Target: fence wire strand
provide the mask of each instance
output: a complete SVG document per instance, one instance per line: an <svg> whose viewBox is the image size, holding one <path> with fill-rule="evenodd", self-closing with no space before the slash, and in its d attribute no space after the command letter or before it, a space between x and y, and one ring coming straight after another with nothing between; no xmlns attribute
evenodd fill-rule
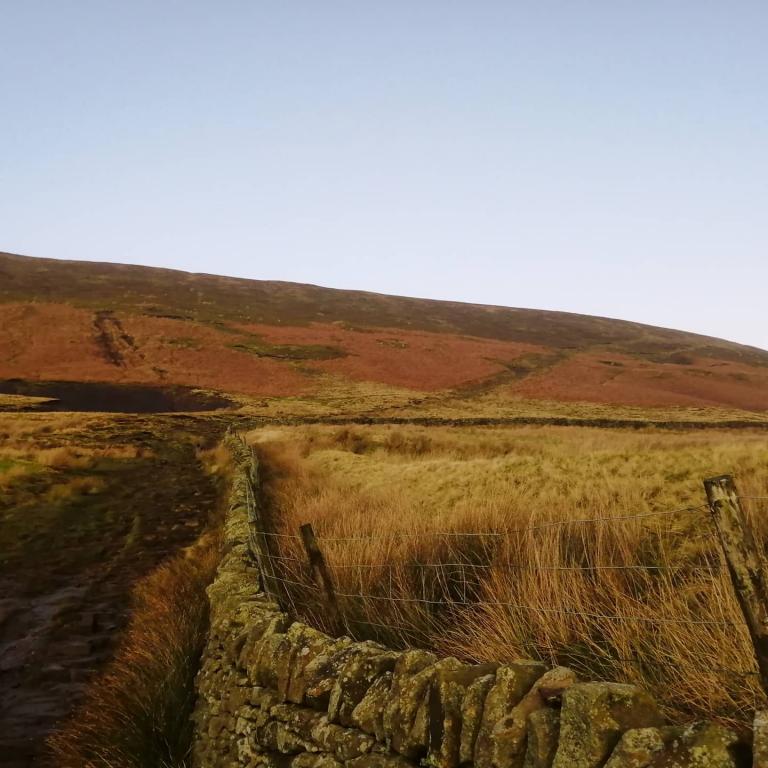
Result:
<svg viewBox="0 0 768 768"><path fill-rule="evenodd" d="M682 624L702 626L719 626L730 627L734 626L732 622L711 620L677 619L604 614L533 606L504 601L456 601L432 600L420 598L398 597L389 595L384 596L362 593L353 593L335 592L338 597L365 599L403 603L413 603L442 606L451 606L456 605L468 607L481 607L485 606L506 607L522 610L529 610L533 612L552 613L563 615L573 615L601 620L632 621L638 621L650 623L677 624Z"/></svg>
<svg viewBox="0 0 768 768"><path fill-rule="evenodd" d="M402 568L415 569L428 568L442 570L446 569L497 570L536 572L543 571L581 572L604 571L624 571L647 572L670 574L692 574L697 573L710 574L724 569L723 563L712 563L708 565L692 566L614 565L572 565L556 566L512 563L504 561L496 561L491 563L455 562L406 562L380 561L378 562L341 563L331 563L330 568L340 570L363 569L398 569ZM273 562L286 562L306 565L306 559L281 554L277 555L267 554L266 557Z"/></svg>
<svg viewBox="0 0 768 768"><path fill-rule="evenodd" d="M425 536L449 538L478 538L505 537L511 534L541 530L568 525L606 523L646 518L678 515L687 513L692 514L708 508L707 503L670 510L657 510L626 515L607 516L590 518L564 519L523 527L489 531L396 531L380 536L352 536L348 537L316 536L318 542L345 542L383 540L406 538L421 538ZM300 535L269 531L261 531L262 534L269 537L300 540ZM743 498L763 498L761 497L739 497Z"/></svg>
<svg viewBox="0 0 768 768"><path fill-rule="evenodd" d="M678 515L688 513L692 514L708 508L707 503L695 506L689 506L673 510L662 510L626 515L553 521L524 527L482 532L436 531L417 531L411 532L397 531L381 536L365 536L343 537L317 536L318 542L345 542L383 540L406 538L421 538L425 536L449 538L505 537L517 533L524 533L568 525L606 523L653 517ZM298 538L287 534L272 534L289 538Z"/></svg>

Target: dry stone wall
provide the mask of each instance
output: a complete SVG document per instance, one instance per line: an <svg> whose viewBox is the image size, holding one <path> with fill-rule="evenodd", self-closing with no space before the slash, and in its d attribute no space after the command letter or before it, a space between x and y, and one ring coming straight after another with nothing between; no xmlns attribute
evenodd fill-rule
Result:
<svg viewBox="0 0 768 768"><path fill-rule="evenodd" d="M225 532L224 554L215 580L209 589L212 624L198 677L193 763L196 768L403 768L419 765L440 768L741 768L752 765L752 750L730 730L714 723L697 723L684 727L668 727L651 696L631 685L579 681L571 670L525 659L505 664L467 664L422 650L395 651L373 642L356 642L347 637L333 638L288 616L260 590L260 573L249 542L248 508L255 469L248 450L238 441L229 441L241 470L235 477ZM764 729L756 729L755 766L764 766Z"/></svg>

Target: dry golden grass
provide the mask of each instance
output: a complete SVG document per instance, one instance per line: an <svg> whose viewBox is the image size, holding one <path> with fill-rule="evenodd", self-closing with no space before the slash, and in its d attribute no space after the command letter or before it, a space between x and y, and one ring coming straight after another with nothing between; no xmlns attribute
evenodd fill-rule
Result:
<svg viewBox="0 0 768 768"><path fill-rule="evenodd" d="M18 439L26 440L31 437L41 437L47 435L56 435L60 437L64 435L107 423L108 419L98 415L78 413L60 413L43 412L39 413L24 413L20 414L0 413L0 437L3 441L12 443Z"/></svg>
<svg viewBox="0 0 768 768"><path fill-rule="evenodd" d="M207 533L195 545L158 568L136 586L130 624L110 666L90 685L86 699L66 724L49 738L49 749L57 768L177 768L188 765L191 724L189 720L194 697L193 680L204 641L207 621L207 602L205 590L213 575L218 559L218 538Z"/></svg>
<svg viewBox="0 0 768 768"><path fill-rule="evenodd" d="M558 428L302 428L252 432L251 440L260 443L269 473L267 487L284 534L295 534L299 523L312 522L335 578L349 630L355 634L419 645L430 645L465 658L506 660L531 656L570 665L586 678L632 681L651 690L674 719L713 717L742 724L764 700L755 676L751 646L705 510L701 478L729 471L736 476L743 495L768 497L768 436L759 432L670 433ZM279 538L281 562L283 575L293 580L306 580L302 551L297 540ZM308 618L322 625L327 619L310 587L292 589L291 597ZM747 508L761 541L766 542L768 502L747 501ZM691 510L665 515L649 514L693 506Z"/></svg>
<svg viewBox="0 0 768 768"><path fill-rule="evenodd" d="M0 393L0 412L6 411L10 412L17 411L26 411L30 409L42 406L51 401L51 398L20 395L4 394Z"/></svg>
<svg viewBox="0 0 768 768"><path fill-rule="evenodd" d="M206 449L201 447L196 450L196 456L208 474L224 480L229 476L232 470L232 462L231 455L224 442L219 442L214 447Z"/></svg>
<svg viewBox="0 0 768 768"><path fill-rule="evenodd" d="M313 371L312 377L313 387L310 393L295 396L255 398L236 397L243 406L243 412L260 417L309 417L354 415L377 412L383 409L395 412L410 405L414 399L420 399L426 396L415 390L372 382L356 382L332 374Z"/></svg>
<svg viewBox="0 0 768 768"><path fill-rule="evenodd" d="M450 391L434 395L416 396L402 407L383 406L376 414L382 416L403 416L411 418L532 418L564 418L591 421L597 420L651 422L716 422L731 421L768 423L768 413L764 411L753 411L724 407L670 406L659 407L620 405L605 403L529 399L505 392L503 387L495 387L486 392L461 392Z"/></svg>
<svg viewBox="0 0 768 768"><path fill-rule="evenodd" d="M54 484L44 493L43 497L47 502L56 503L62 502L78 496L101 493L106 487L106 483L103 478L88 476L81 476L65 479Z"/></svg>
<svg viewBox="0 0 768 768"><path fill-rule="evenodd" d="M48 472L54 497L64 497L85 488L89 480L75 477L73 484L63 473L60 478L57 473L67 470L86 470L102 459L129 460L151 455L146 448L126 443L114 443L107 445L83 445L82 438L84 431L101 422L99 418L78 414L0 414L0 488L7 490L18 480L30 475Z"/></svg>
<svg viewBox="0 0 768 768"><path fill-rule="evenodd" d="M17 508L31 499L35 499L55 504L80 496L99 493L106 487L103 479L77 472L91 468L98 462L106 459L115 460L129 460L148 455L147 449L127 444L118 444L102 447L75 445L59 445L48 447L50 432L48 426L34 427L0 435L0 489L7 493L15 492L15 504ZM44 479L45 488L36 487L32 490L19 490L19 484L34 475L39 475Z"/></svg>
<svg viewBox="0 0 768 768"><path fill-rule="evenodd" d="M234 396L242 406L242 413L265 418L370 416L383 418L458 419L550 419L565 418L585 421L682 422L719 423L725 421L768 423L768 412L727 407L683 406L650 407L576 401L564 401L526 398L506 391L504 385L495 385L479 382L474 386L430 393L372 382L354 382L328 373L314 374L312 391L304 395L261 398Z"/></svg>
<svg viewBox="0 0 768 768"><path fill-rule="evenodd" d="M117 459L131 459L147 455L146 451L132 445L117 445L101 448L74 446L40 447L31 442L23 443L24 447L11 447L4 442L0 444L0 456L32 462L40 466L57 469L68 468L86 468L92 465L96 460L104 458ZM17 440L15 445L21 444Z"/></svg>

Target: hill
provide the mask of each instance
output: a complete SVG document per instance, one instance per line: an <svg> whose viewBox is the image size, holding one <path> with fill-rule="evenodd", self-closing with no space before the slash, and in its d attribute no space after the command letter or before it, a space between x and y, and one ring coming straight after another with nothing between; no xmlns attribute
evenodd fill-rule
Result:
<svg viewBox="0 0 768 768"><path fill-rule="evenodd" d="M0 379L76 381L189 386L254 398L312 398L337 387L376 387L410 399L415 395L465 401L493 396L495 404L535 400L650 407L723 408L754 411L768 411L768 351L700 335L624 321L568 313L478 305L391 296L282 282L249 280L126 265L64 261L0 254Z"/></svg>

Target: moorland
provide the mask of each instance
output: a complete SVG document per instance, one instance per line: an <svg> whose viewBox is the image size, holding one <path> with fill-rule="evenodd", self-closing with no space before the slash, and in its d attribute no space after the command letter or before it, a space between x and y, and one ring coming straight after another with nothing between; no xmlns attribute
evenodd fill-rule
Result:
<svg viewBox="0 0 768 768"><path fill-rule="evenodd" d="M317 610L295 536L299 523L312 522L337 582L345 632L394 644L426 646L467 659L505 659L521 655L568 664L585 677L636 682L653 691L671 718L713 717L741 728L763 700L748 639L703 503L702 478L727 472L735 475L762 546L768 539L762 499L768 495L768 352L709 337L615 320L555 312L470 305L111 264L87 264L0 254L0 686L0 763L17 768L55 756L54 765L82 767L87 749L120 755L125 765L185 765L192 680L206 625L205 587L215 570L228 458L219 441L229 427L246 435L263 461L267 499L281 543L273 551L293 605L305 618L327 629L328 616Z"/></svg>

